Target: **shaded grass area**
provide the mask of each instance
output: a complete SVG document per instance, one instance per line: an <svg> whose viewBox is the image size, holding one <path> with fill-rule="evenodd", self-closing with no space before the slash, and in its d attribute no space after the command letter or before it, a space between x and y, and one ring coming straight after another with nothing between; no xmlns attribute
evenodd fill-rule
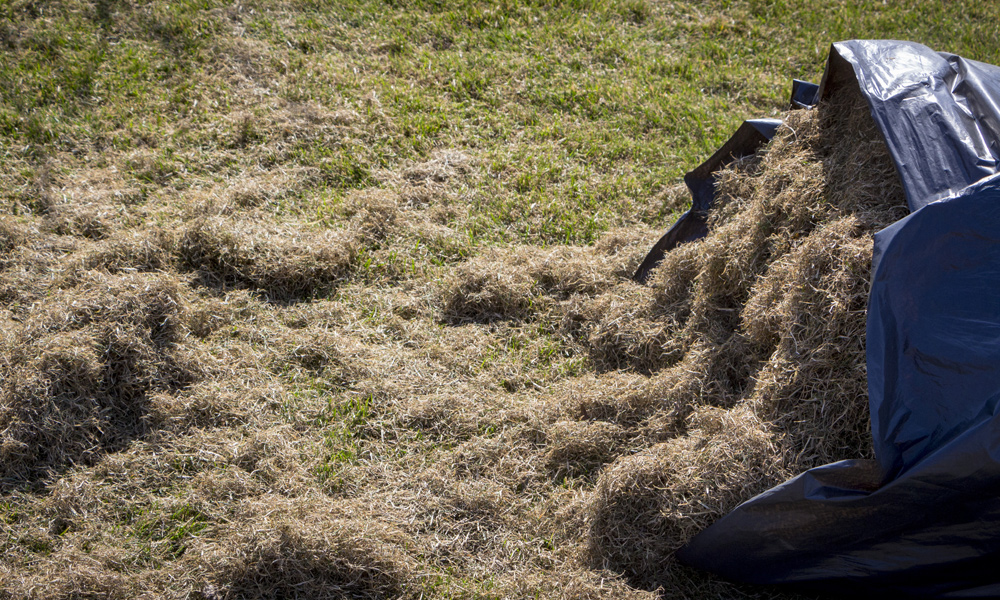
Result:
<svg viewBox="0 0 1000 600"><path fill-rule="evenodd" d="M867 454L861 341L871 230L894 218L895 183L862 110L844 122L798 114L761 161L741 163L725 174L715 237L672 253L648 289L626 281L642 256L687 201L678 177L706 157L745 118L783 110L791 77L817 80L830 42L849 37L898 37L997 63L997 11L983 3L835 3L807 7L785 2L264 2L7 2L0 12L0 597L244 597L627 598L664 597L775 597L775 590L740 588L679 568L670 555L690 535L741 500L803 467ZM869 174L845 191L839 171L861 156ZM837 143L840 129L861 136Z"/></svg>

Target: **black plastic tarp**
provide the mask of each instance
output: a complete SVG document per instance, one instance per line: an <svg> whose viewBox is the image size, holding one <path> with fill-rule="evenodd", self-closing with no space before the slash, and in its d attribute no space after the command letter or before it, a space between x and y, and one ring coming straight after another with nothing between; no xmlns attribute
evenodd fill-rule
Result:
<svg viewBox="0 0 1000 600"><path fill-rule="evenodd" d="M742 504L693 539L677 555L683 562L743 582L793 585L827 592L894 597L1000 597L1000 210L1000 68L901 41L852 41L833 44L820 89L801 86L795 102L805 106L845 85L859 85L896 163L912 213L876 235L866 340L869 396L876 461L849 460L813 469Z"/></svg>

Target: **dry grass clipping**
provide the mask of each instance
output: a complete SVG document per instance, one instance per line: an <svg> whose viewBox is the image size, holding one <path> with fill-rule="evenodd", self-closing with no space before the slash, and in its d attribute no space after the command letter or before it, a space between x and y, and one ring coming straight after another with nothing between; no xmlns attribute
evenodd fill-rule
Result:
<svg viewBox="0 0 1000 600"><path fill-rule="evenodd" d="M699 531L746 499L781 481L788 474L774 459L777 452L770 433L748 406L727 411L713 408L700 408L688 418L689 434L654 446L636 455L621 458L604 470L595 492L590 537L592 547L606 568L625 573L630 580L644 587L671 585L671 554Z"/></svg>
<svg viewBox="0 0 1000 600"><path fill-rule="evenodd" d="M59 292L33 311L32 318L4 330L0 352L0 430L2 434L0 441L0 481L4 486L18 484L53 466L92 462L95 455L120 448L147 430L146 418L150 393L183 387L198 378L199 366L180 346L185 330L186 306L180 286L172 277L134 275L121 278L96 276L75 287Z"/></svg>
<svg viewBox="0 0 1000 600"><path fill-rule="evenodd" d="M198 223L183 232L178 243L178 256L182 267L194 270L205 285L225 289L246 286L261 290L273 299L284 300L308 297L331 290L346 274L355 252L353 238L336 232L326 232L310 235L298 229L288 228L281 229L252 225L245 221L229 221L217 218Z"/></svg>
<svg viewBox="0 0 1000 600"><path fill-rule="evenodd" d="M736 162L718 175L716 204L709 214L710 232L704 239L673 249L654 273L647 291L627 291L616 298L598 300L605 315L591 331L590 341L597 364L612 368L628 367L653 374L661 381L662 399L680 415L690 414L680 436L618 461L602 472L593 503L590 546L599 562L627 574L636 584L675 586L672 553L697 532L736 505L793 473L835 460L871 456L866 384L864 338L873 232L905 215L905 200L888 153L858 91L846 91L812 111L790 112L773 140L759 156ZM726 412L705 406L733 407Z"/></svg>
<svg viewBox="0 0 1000 600"><path fill-rule="evenodd" d="M812 112L792 113L764 153L721 172L710 236L669 252L647 288L627 281L655 233L640 225L607 232L593 247L480 247L469 235L472 216L463 195L482 169L476 158L448 149L378 175L382 188L352 191L337 199L311 197L308 185L319 173L259 170L242 180L163 192L182 196L75 204L48 201L38 215L0 216L0 461L4 494L0 521L0 597L223 598L264 597L651 598L657 585L665 597L762 597L771 592L745 590L683 570L673 563L673 550L734 505L799 470L833 459L868 455L863 336L872 232L906 212L891 164L859 98L843 97ZM364 116L347 108L275 102L271 120L249 112L224 123L220 139L251 154L298 140L330 138L381 119L374 96ZM231 67L222 74L250 91L270 76L249 41L220 49ZM150 168L140 148L133 157L136 168Z"/></svg>
<svg viewBox="0 0 1000 600"><path fill-rule="evenodd" d="M611 263L603 253L587 248L563 248L552 250L522 246L501 250L493 249L459 266L456 270L443 293L444 312L447 319L453 323L472 322L487 322L504 319L523 320L548 312L558 301L567 299L575 294L593 296L608 289L613 283ZM618 249L611 246L609 251L614 252Z"/></svg>
<svg viewBox="0 0 1000 600"><path fill-rule="evenodd" d="M616 298L599 300L606 315L591 332L592 355L609 368L627 366L651 373L679 364L690 351L706 355L695 363L716 362L702 378L693 402L729 406L747 400L768 407L762 417L787 424L781 430L802 438L802 428L814 427L823 433L825 447L808 450L803 467L838 458L846 452L868 454L863 441L867 419L864 386L863 336L872 233L906 213L902 192L885 148L859 96L844 96L811 112L794 112L761 157L740 162L719 175L718 203L710 214L711 232L705 239L673 249L653 275L649 292L628 292ZM801 439L789 443L789 450L802 453ZM844 165L855 167L849 177Z"/></svg>

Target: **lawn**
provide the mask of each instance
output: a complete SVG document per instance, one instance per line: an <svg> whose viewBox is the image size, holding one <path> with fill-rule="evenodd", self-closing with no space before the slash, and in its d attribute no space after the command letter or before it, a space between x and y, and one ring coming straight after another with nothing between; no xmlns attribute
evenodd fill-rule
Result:
<svg viewBox="0 0 1000 600"><path fill-rule="evenodd" d="M692 572L657 554L655 566L601 549L609 530L606 492L617 466L669 444L709 439L733 405L667 383L680 358L664 338L669 322L628 328L628 304L662 301L628 279L646 251L687 206L682 176L710 155L747 118L785 114L792 78L819 81L831 42L855 38L907 39L985 62L1000 63L1000 7L986 2L546 1L292 1L282 2L13 0L0 10L0 598L382 598L627 598L668 597L782 597L781 592L740 587ZM860 444L812 451L796 468L870 453ZM740 434L764 450L782 441L754 424ZM758 462L751 467L778 481L789 472ZM687 525L725 512L724 502L695 517Z"/></svg>

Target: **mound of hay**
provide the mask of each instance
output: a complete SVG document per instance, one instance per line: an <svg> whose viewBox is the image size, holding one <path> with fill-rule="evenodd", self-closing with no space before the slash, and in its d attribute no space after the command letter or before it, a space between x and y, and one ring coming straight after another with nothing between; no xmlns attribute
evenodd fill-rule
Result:
<svg viewBox="0 0 1000 600"><path fill-rule="evenodd" d="M197 272L202 283L211 287L228 289L248 286L262 291L270 298L276 300L292 300L327 292L346 276L356 252L354 236L331 231L311 233L291 228L269 228L242 221L213 218L195 224L182 233L177 244L177 254L182 267Z"/></svg>
<svg viewBox="0 0 1000 600"><path fill-rule="evenodd" d="M689 434L654 446L636 455L620 458L601 475L593 503L594 518L591 524L591 543L604 567L623 573L642 588L663 585L672 553L699 531L748 497L761 492L782 480L788 473L773 459L777 451L771 434L750 408L744 406L729 410L702 407L688 417Z"/></svg>
<svg viewBox="0 0 1000 600"><path fill-rule="evenodd" d="M873 233L907 214L905 199L891 159L858 90L846 90L814 110L790 112L772 142L758 156L738 161L718 174L716 203L709 215L710 232L705 238L670 250L650 280L649 289L626 289L617 297L595 299L602 316L590 332L590 355L605 368L629 368L654 375L663 403L679 415L688 415L687 434L619 460L602 473L592 506L590 546L600 562L622 572L641 585L668 585L673 552L720 515L789 475L836 459L872 457L868 420L864 338Z"/></svg>
<svg viewBox="0 0 1000 600"><path fill-rule="evenodd" d="M108 236L113 227L110 223L111 219L107 207L81 206L68 203L50 206L46 218L46 229L58 235L69 235L99 240Z"/></svg>
<svg viewBox="0 0 1000 600"><path fill-rule="evenodd" d="M367 190L357 192L348 197L346 204L346 212L364 240L371 242L380 242L396 229L400 216L398 201L394 194L383 190Z"/></svg>
<svg viewBox="0 0 1000 600"><path fill-rule="evenodd" d="M222 523L214 523L220 515L214 505L181 498L161 506L140 505L144 510L147 555L159 559L137 564L129 562L126 555L83 522L70 522L54 543L42 533L38 541L52 546L48 559L51 569L43 593L23 579L24 573L8 572L0 564L0 576L5 576L10 597L65 598L88 596L115 599L138 598L153 589L170 589L156 597L183 597L210 600L316 598L419 598L419 576L404 547L413 543L410 537L398 529L370 519L358 518L346 514L364 508L308 498L290 500L279 495L266 494L248 501ZM70 542L83 535L91 541L86 552ZM57 519L53 521L62 528L68 522Z"/></svg>
<svg viewBox="0 0 1000 600"><path fill-rule="evenodd" d="M444 314L452 323L473 322L487 322L504 319L523 320L548 311L560 300L564 300L575 294L594 295L607 289L612 284L611 269L608 259L598 250L579 248L564 248L553 250L523 246L502 250L494 249L459 266L444 291ZM613 246L606 251L615 252Z"/></svg>
<svg viewBox="0 0 1000 600"><path fill-rule="evenodd" d="M200 367L183 349L187 308L178 281L173 277L137 275L114 277L95 275L77 286L55 294L31 310L24 321L4 327L0 343L0 485L20 483L62 465L91 462L96 455L119 448L146 431L149 396L156 392L177 389L196 380Z"/></svg>
<svg viewBox="0 0 1000 600"><path fill-rule="evenodd" d="M202 597L218 599L255 598L355 598L418 597L412 591L413 569L401 547L409 540L404 534L374 520L337 518L331 506L320 506L311 511L300 506L290 507L280 498L274 498L271 506L257 505L258 514L244 521L249 527L227 531L223 543L211 549L211 554L197 560L208 577L201 591Z"/></svg>
<svg viewBox="0 0 1000 600"><path fill-rule="evenodd" d="M590 474L597 467L611 461L616 454L624 436L624 430L618 425L605 421L558 421L548 428L546 435L550 447L546 457L548 466L556 479Z"/></svg>
<svg viewBox="0 0 1000 600"><path fill-rule="evenodd" d="M82 270L101 269L112 273L168 271L174 266L173 250L174 242L166 231L159 229L138 231L127 231L109 237L94 247L84 252L82 256L73 260L66 270L72 273Z"/></svg>

